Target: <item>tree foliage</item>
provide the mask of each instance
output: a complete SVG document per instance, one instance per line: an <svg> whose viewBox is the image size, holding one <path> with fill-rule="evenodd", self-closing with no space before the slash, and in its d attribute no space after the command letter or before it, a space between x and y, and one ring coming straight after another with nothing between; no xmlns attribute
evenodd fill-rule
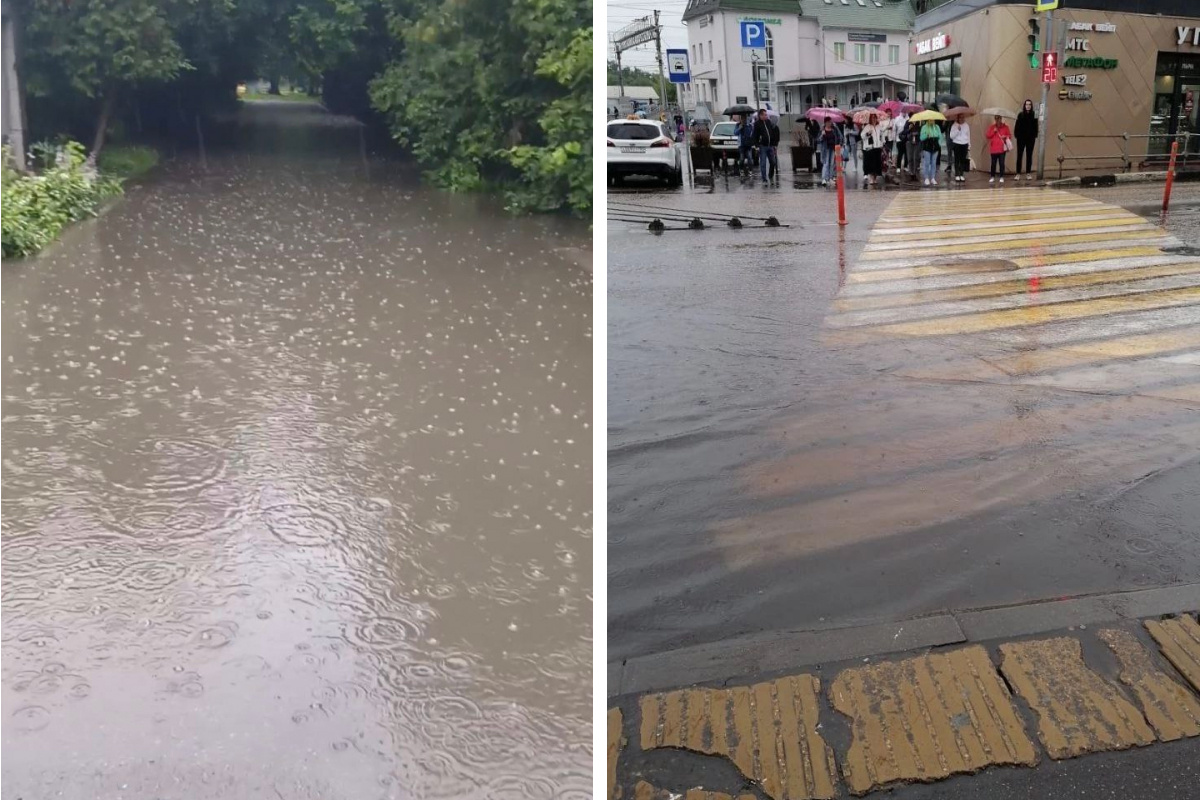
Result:
<svg viewBox="0 0 1200 800"><path fill-rule="evenodd" d="M439 185L457 190L502 186L513 209L550 210L566 207L582 212L590 208L591 0L13 0L20 5L23 33L21 70L34 105L30 125L42 136L67 131L81 136L89 123L95 131L92 155L97 155L112 124L149 123L164 134L190 136L197 115L235 98L236 82L262 76L276 82L281 78L325 89L327 105L336 111L380 119ZM50 131L39 123L52 119Z"/></svg>
<svg viewBox="0 0 1200 800"><path fill-rule="evenodd" d="M569 207L580 213L590 210L591 154L590 112L591 2L574 0L426 0L415 9L395 8L390 15L390 28L403 50L371 85L371 98L396 138L411 150L436 184L453 189L476 189L490 182L504 182L513 208L549 210Z"/></svg>

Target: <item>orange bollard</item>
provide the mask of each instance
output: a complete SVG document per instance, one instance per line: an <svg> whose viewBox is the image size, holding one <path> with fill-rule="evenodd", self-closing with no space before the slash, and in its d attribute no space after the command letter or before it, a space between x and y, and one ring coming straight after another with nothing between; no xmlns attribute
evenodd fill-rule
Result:
<svg viewBox="0 0 1200 800"><path fill-rule="evenodd" d="M836 182L838 202L838 224L842 226L847 225L845 206L843 161L841 153L842 149L842 145L835 145L834 153L836 176Z"/></svg>
<svg viewBox="0 0 1200 800"><path fill-rule="evenodd" d="M1172 142L1169 164L1166 179L1162 209L1165 213L1168 209L1175 171L1178 148L1178 140Z"/></svg>

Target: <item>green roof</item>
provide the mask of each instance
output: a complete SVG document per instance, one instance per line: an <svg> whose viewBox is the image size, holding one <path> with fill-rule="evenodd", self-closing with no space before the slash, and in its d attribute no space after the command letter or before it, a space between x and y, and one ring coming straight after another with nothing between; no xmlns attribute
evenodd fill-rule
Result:
<svg viewBox="0 0 1200 800"><path fill-rule="evenodd" d="M850 28L866 30L911 31L914 26L915 13L910 0L690 0L682 16L685 21L719 11L737 11L794 15L817 19L822 28Z"/></svg>
<svg viewBox="0 0 1200 800"><path fill-rule="evenodd" d="M914 28L915 12L909 0L831 0L798 0L802 16L817 18L822 28L852 28L871 30L910 31Z"/></svg>
<svg viewBox="0 0 1200 800"><path fill-rule="evenodd" d="M797 15L801 14L801 5L800 0L689 0L682 17L685 21L722 10Z"/></svg>

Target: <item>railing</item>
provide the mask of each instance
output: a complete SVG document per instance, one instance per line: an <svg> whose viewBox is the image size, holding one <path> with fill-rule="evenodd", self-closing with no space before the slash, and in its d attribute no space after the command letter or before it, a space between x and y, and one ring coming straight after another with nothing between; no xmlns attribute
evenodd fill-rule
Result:
<svg viewBox="0 0 1200 800"><path fill-rule="evenodd" d="M1112 162L1119 161L1123 172L1131 172L1135 161L1140 168L1150 164L1165 168L1170 156L1172 142L1180 142L1177 170L1185 169L1190 156L1193 164L1200 163L1200 133L1123 134L1096 134L1070 135L1058 133L1059 149L1057 159L1059 166L1059 178L1063 177L1065 162L1081 162L1081 167L1088 168L1083 162ZM1075 140L1105 139L1114 141L1114 155L1073 156L1065 154L1068 139ZM1151 140L1162 140L1161 151L1151 152ZM1138 146L1138 140L1145 140L1145 153L1130 149ZM1103 164L1098 164L1093 168L1100 168Z"/></svg>

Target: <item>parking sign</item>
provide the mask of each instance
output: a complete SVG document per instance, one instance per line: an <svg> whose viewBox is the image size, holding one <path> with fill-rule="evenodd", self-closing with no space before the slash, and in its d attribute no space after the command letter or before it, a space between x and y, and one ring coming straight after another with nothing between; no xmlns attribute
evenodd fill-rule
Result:
<svg viewBox="0 0 1200 800"><path fill-rule="evenodd" d="M666 53L670 83L690 83L690 73L687 50L683 49L667 49Z"/></svg>
<svg viewBox="0 0 1200 800"><path fill-rule="evenodd" d="M744 21L740 22L741 44L742 48L766 48L766 38L765 23L758 21Z"/></svg>

